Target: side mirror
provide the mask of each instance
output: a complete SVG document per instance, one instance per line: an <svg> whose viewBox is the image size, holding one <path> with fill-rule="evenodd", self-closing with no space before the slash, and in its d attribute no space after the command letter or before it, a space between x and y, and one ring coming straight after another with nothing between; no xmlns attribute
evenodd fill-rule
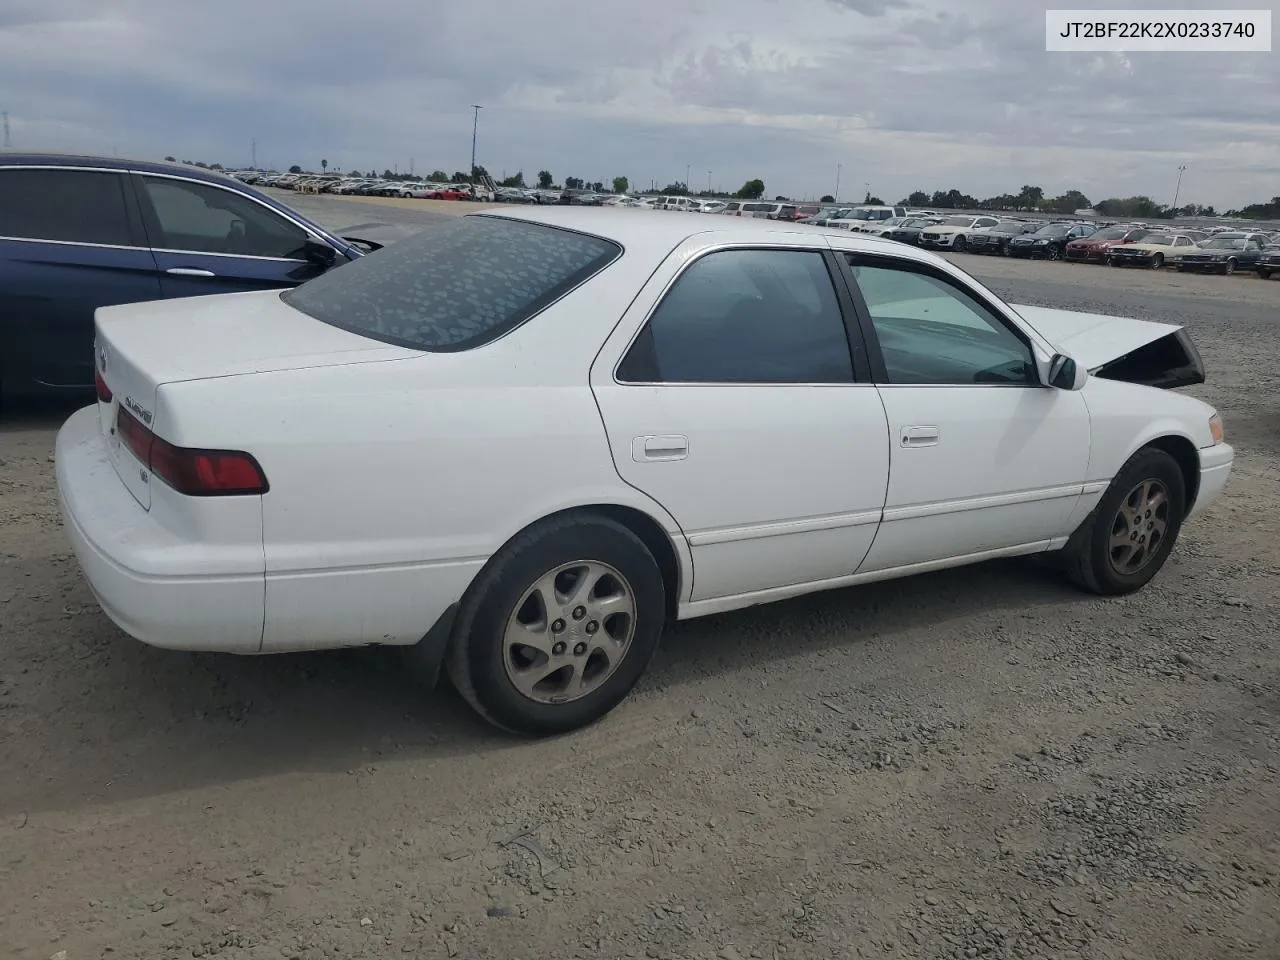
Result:
<svg viewBox="0 0 1280 960"><path fill-rule="evenodd" d="M1063 354L1055 354L1050 360L1047 379L1047 385L1054 388L1073 391L1081 389L1084 385L1087 374L1077 363L1073 358Z"/></svg>
<svg viewBox="0 0 1280 960"><path fill-rule="evenodd" d="M308 239L304 244L302 250L303 257L323 270L332 266L337 256L337 252L329 245L313 239Z"/></svg>

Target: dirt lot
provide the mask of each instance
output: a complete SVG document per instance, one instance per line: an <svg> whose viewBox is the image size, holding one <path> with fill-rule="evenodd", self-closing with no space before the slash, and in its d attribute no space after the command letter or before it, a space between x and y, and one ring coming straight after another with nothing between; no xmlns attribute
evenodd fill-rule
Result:
<svg viewBox="0 0 1280 960"><path fill-rule="evenodd" d="M1240 457L1226 500L1188 528L1167 569L1139 596L1107 601L1080 594L1031 564L1004 563L838 592L683 625L671 631L640 691L599 726L556 741L517 743L482 725L447 688L424 698L385 651L246 659L159 652L128 640L97 611L60 530L52 484L51 442L64 409L11 412L0 430L0 958L19 958L555 958L1187 958L1280 957L1280 658L1277 654L1280 563L1280 283L957 257L1012 300L1185 322L1203 349L1211 381L1198 391L1221 408Z"/></svg>

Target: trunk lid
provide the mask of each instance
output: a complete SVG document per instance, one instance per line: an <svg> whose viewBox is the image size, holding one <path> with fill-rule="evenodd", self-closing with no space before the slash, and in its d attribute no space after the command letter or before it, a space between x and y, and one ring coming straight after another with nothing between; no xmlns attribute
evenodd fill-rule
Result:
<svg viewBox="0 0 1280 960"><path fill-rule="evenodd" d="M121 407L159 437L165 437L165 424L156 422L156 397L159 386L174 382L317 367L405 359L421 355L415 350L387 345L312 319L280 301L278 289L156 301L99 308L95 314L95 361L98 375L111 396L99 395L99 420L110 457L123 483L145 509L150 509L152 481L148 465L134 453L117 428Z"/></svg>
<svg viewBox="0 0 1280 960"><path fill-rule="evenodd" d="M1021 305L1013 308L1047 340L1085 366L1091 375L1166 389L1203 383L1205 379L1202 359L1186 331L1178 325L1120 317Z"/></svg>

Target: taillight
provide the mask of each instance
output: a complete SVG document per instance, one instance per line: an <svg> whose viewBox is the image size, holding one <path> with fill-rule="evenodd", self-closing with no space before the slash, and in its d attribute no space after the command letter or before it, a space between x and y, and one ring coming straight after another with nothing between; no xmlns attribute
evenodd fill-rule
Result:
<svg viewBox="0 0 1280 960"><path fill-rule="evenodd" d="M95 370L95 387L98 400L103 403L110 403L112 399L113 395L106 383L100 371Z"/></svg>
<svg viewBox="0 0 1280 960"><path fill-rule="evenodd" d="M176 446L157 436L122 406L118 409L116 421L117 432L139 461L147 465L151 472L179 493L192 496L264 495L270 488L260 465L252 455L239 451L184 448Z"/></svg>

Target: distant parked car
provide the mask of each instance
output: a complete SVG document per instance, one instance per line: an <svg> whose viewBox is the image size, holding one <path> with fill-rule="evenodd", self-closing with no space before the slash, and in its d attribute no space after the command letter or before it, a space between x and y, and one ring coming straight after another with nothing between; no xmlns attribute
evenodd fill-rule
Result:
<svg viewBox="0 0 1280 960"><path fill-rule="evenodd" d="M1255 269L1261 258L1264 245L1255 239L1219 235L1206 241L1197 249L1181 257L1173 266L1176 271L1213 272L1229 275L1240 269Z"/></svg>
<svg viewBox="0 0 1280 960"><path fill-rule="evenodd" d="M986 254L1010 256L1009 243L1015 237L1034 232L1043 224L1018 220L1006 220L998 223L994 226L972 231L967 236L967 247L970 252L977 254Z"/></svg>
<svg viewBox="0 0 1280 960"><path fill-rule="evenodd" d="M942 218L932 217L907 217L880 235L886 238L914 245L920 245L920 236L922 231L938 224Z"/></svg>
<svg viewBox="0 0 1280 960"><path fill-rule="evenodd" d="M451 200L458 201L470 199L470 192L459 186L446 186L427 191L424 198L439 200Z"/></svg>
<svg viewBox="0 0 1280 960"><path fill-rule="evenodd" d="M1091 236L1097 229L1088 223L1048 223L1034 232L1014 237L1009 241L1008 248L1009 255L1015 257L1042 258L1052 260L1061 260L1066 245L1074 240Z"/></svg>
<svg viewBox="0 0 1280 960"><path fill-rule="evenodd" d="M968 236L974 231L994 227L1000 222L998 218L989 216L954 215L945 218L941 222L922 231L920 235L920 246L932 249L953 249L958 252L966 251Z"/></svg>
<svg viewBox="0 0 1280 960"><path fill-rule="evenodd" d="M1163 233L1152 233L1137 242L1112 246L1107 252L1107 263L1114 267L1137 266L1160 270L1166 263L1174 263L1187 253L1196 252L1199 248L1192 237L1185 234Z"/></svg>
<svg viewBox="0 0 1280 960"><path fill-rule="evenodd" d="M1255 267L1257 274L1261 279L1268 279L1272 276L1280 273L1280 243L1263 248Z"/></svg>
<svg viewBox="0 0 1280 960"><path fill-rule="evenodd" d="M765 218L775 205L769 202L757 201L743 201L735 200L727 203L725 209L719 212L723 215L738 217L748 217Z"/></svg>
<svg viewBox="0 0 1280 960"><path fill-rule="evenodd" d="M294 286L362 255L357 242L336 237L276 200L229 176L187 165L98 157L10 153L0 155L0 389L5 395L34 395L92 389L94 381L93 329L95 309L115 304Z"/></svg>
<svg viewBox="0 0 1280 960"><path fill-rule="evenodd" d="M1064 260L1079 262L1091 262L1102 263L1106 262L1108 253L1115 247L1140 241L1155 232L1149 228L1121 225L1102 229L1087 237L1078 238L1067 243L1064 249Z"/></svg>

